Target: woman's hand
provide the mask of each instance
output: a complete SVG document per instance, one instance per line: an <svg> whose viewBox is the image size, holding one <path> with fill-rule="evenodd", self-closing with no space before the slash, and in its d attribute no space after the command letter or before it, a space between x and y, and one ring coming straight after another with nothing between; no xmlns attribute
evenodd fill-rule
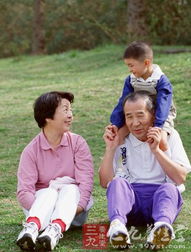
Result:
<svg viewBox="0 0 191 252"><path fill-rule="evenodd" d="M84 209L80 206L78 206L76 211L76 215L77 215L84 211Z"/></svg>

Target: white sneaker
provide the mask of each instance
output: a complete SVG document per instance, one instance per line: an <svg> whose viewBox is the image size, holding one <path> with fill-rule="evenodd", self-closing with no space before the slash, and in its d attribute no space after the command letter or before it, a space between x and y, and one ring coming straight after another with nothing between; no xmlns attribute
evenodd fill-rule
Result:
<svg viewBox="0 0 191 252"><path fill-rule="evenodd" d="M151 249L161 249L163 248L170 243L171 240L175 238L175 236L173 228L169 223L163 222L156 222L148 237L147 238L147 246Z"/></svg>
<svg viewBox="0 0 191 252"><path fill-rule="evenodd" d="M61 228L58 224L54 223L53 223L49 225L41 235L37 238L37 243L36 241L37 247L38 249L42 248L46 251L50 251L53 250L58 243L60 238L64 237L63 236L61 232Z"/></svg>
<svg viewBox="0 0 191 252"><path fill-rule="evenodd" d="M23 223L24 228L23 229L20 233L17 239L17 245L23 250L27 250L32 251L35 247L36 237L37 239L38 233L38 227L36 223L30 222L28 223Z"/></svg>
<svg viewBox="0 0 191 252"><path fill-rule="evenodd" d="M116 219L111 222L110 227L107 234L107 237L109 237L109 240L111 244L114 248L124 249L130 247L131 243L130 242L130 238L126 227L122 222L117 219Z"/></svg>

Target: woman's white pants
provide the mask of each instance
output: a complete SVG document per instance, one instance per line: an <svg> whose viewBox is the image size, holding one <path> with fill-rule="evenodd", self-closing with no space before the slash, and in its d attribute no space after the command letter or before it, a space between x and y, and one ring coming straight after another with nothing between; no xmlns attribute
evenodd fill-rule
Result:
<svg viewBox="0 0 191 252"><path fill-rule="evenodd" d="M35 217L39 218L41 225L41 230L44 230L53 220L57 219L61 219L66 225L66 231L71 226L72 221L78 226L82 225L85 220L87 216L87 212L83 212L74 218L76 214L76 212L80 197L80 194L78 186L74 184L64 184L60 190L55 189L50 187L37 191L35 196L36 196L35 200L30 210L28 212L25 208L24 211L26 218L31 217Z"/></svg>

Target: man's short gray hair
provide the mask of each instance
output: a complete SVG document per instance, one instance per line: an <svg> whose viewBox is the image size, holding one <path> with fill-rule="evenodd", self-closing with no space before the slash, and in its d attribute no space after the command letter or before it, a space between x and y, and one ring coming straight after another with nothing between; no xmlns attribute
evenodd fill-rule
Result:
<svg viewBox="0 0 191 252"><path fill-rule="evenodd" d="M146 107L149 112L154 114L155 110L155 100L153 96L151 96L149 92L145 91L138 91L131 93L125 97L124 101L123 102L123 109L127 101L134 102L135 102L139 99L143 99L146 103Z"/></svg>

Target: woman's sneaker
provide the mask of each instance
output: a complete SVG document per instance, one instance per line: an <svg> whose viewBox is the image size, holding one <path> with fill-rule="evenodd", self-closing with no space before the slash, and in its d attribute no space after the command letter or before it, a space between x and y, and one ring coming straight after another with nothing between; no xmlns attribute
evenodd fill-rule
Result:
<svg viewBox="0 0 191 252"><path fill-rule="evenodd" d="M43 249L45 251L51 251L55 248L59 241L59 239L63 237L63 236L61 232L61 228L58 224L54 223L52 224L50 224L41 235L37 238L37 242L36 243L37 249Z"/></svg>
<svg viewBox="0 0 191 252"><path fill-rule="evenodd" d="M107 235L112 246L117 249L122 249L129 248L131 244L130 242L130 238L126 227L122 222L117 219L116 219L111 222L110 227L108 231Z"/></svg>
<svg viewBox="0 0 191 252"><path fill-rule="evenodd" d="M170 243L171 240L175 238L175 234L174 233L173 228L169 223L163 222L156 222L148 237L147 236L147 241L146 246L151 249L155 250L164 248L166 246Z"/></svg>
<svg viewBox="0 0 191 252"><path fill-rule="evenodd" d="M38 233L38 225L37 227L36 223L30 222L29 223L25 223L23 224L24 228L23 229L20 233L17 239L17 244L22 250L26 250L31 251L35 249L36 237L37 239Z"/></svg>

